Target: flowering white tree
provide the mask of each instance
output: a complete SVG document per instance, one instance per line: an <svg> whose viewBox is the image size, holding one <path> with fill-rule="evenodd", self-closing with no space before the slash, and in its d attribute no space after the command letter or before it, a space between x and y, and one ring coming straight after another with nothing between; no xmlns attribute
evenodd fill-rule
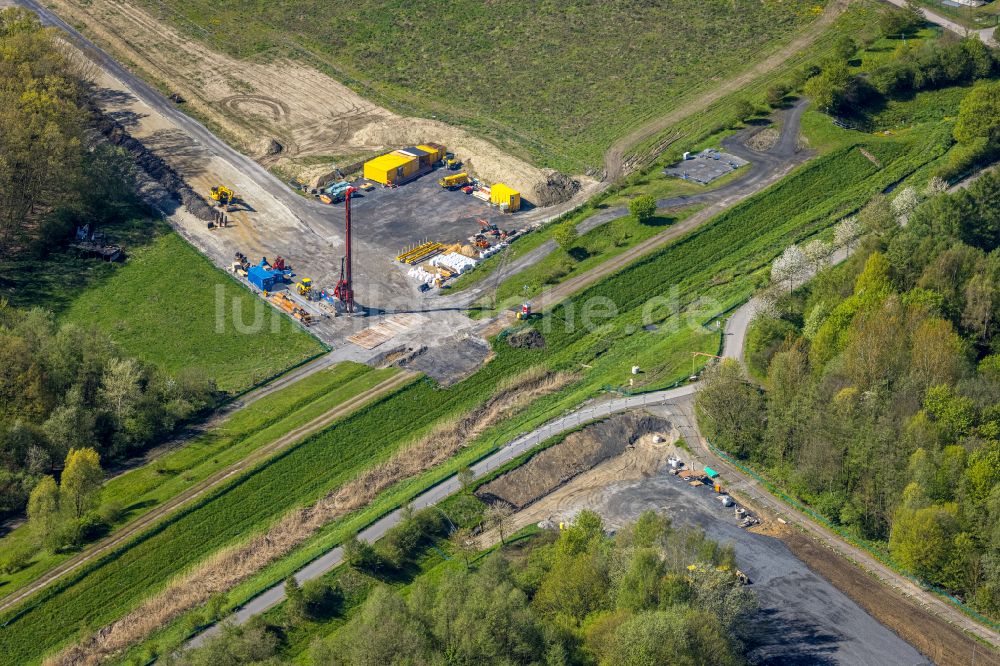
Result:
<svg viewBox="0 0 1000 666"><path fill-rule="evenodd" d="M834 230L834 243L836 247L840 248L842 247L847 249L849 254L853 250L861 233L861 226L856 215L843 219L837 224Z"/></svg>
<svg viewBox="0 0 1000 666"><path fill-rule="evenodd" d="M832 247L827 243L820 239L815 239L805 245L802 250L809 264L813 274L818 273L825 265L829 259L832 253Z"/></svg>
<svg viewBox="0 0 1000 666"><path fill-rule="evenodd" d="M905 225L908 216L916 207L919 203L919 199L915 187L909 186L900 191L893 199L891 203L891 209L897 220L901 225Z"/></svg>
<svg viewBox="0 0 1000 666"><path fill-rule="evenodd" d="M948 183L943 179L937 176L933 176L927 184L924 191L925 196L930 197L936 196L947 192L948 188Z"/></svg>
<svg viewBox="0 0 1000 666"><path fill-rule="evenodd" d="M796 245L791 245L772 263L771 276L772 281L779 283L787 281L789 293L794 287L795 281L803 275L808 264L808 260L804 252Z"/></svg>

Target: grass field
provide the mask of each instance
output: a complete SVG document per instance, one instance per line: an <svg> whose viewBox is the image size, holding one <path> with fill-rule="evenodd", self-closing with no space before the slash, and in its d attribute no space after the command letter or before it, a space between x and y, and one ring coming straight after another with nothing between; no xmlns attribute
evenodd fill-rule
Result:
<svg viewBox="0 0 1000 666"><path fill-rule="evenodd" d="M526 0L464 3L460 12L445 0L417 3L402 1L309 3L188 0L143 0L140 5L195 38L239 57L273 58L287 55L317 65L370 98L402 113L430 116L469 128L542 164L574 172L601 165L601 154L614 140L765 56L815 19L825 4L819 0L786 0L782 2L711 0L700 2L635 3L630 1L539 3Z"/></svg>
<svg viewBox="0 0 1000 666"><path fill-rule="evenodd" d="M234 413L220 424L177 449L163 455L151 463L117 476L105 483L101 502L106 506L115 505L121 508L121 515L112 529L140 516L214 473L242 459L260 447L322 415L343 402L371 388L396 373L394 369L373 370L360 364L342 363L332 368L317 372ZM38 554L29 566L13 574L0 574L0 594L9 594L34 580L73 553L50 554ZM31 538L25 525L0 538L0 553L29 543Z"/></svg>
<svg viewBox="0 0 1000 666"><path fill-rule="evenodd" d="M60 316L63 320L84 325L92 325L108 333L125 351L170 372L191 369L214 379L222 391L237 393L274 376L324 350L322 344L286 317L266 305L224 272L216 268L177 234L165 233L146 246L133 249L129 261L75 296ZM241 333L234 324L233 313L238 304L248 325L260 314L259 325L252 333Z"/></svg>

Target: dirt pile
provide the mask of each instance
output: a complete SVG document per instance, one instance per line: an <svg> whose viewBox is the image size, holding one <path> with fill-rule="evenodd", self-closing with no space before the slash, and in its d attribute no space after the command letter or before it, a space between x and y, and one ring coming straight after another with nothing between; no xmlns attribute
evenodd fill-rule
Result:
<svg viewBox="0 0 1000 666"><path fill-rule="evenodd" d="M520 349L541 349L546 346L546 342L543 336L535 328L529 327L513 333L507 337L507 342L510 347Z"/></svg>
<svg viewBox="0 0 1000 666"><path fill-rule="evenodd" d="M189 38L136 4L115 0L53 0L53 8L66 16L72 16L121 60L131 63L136 72L163 83L182 97L190 108L221 129L236 148L304 183L346 161L432 140L443 144L465 162L474 164L475 173L490 183L503 182L521 191L527 201L556 201L573 187L557 177L555 187L548 184L547 172L505 152L492 143L438 120L400 116L365 99L355 91L314 68L289 59L239 60ZM330 161L317 166L315 158L330 157ZM282 147L275 153L272 140ZM546 189L554 189L556 194L545 194Z"/></svg>
<svg viewBox="0 0 1000 666"><path fill-rule="evenodd" d="M751 135L745 142L746 147L757 152L766 152L775 146L780 136L779 130L774 127L766 127Z"/></svg>
<svg viewBox="0 0 1000 666"><path fill-rule="evenodd" d="M574 375L533 370L506 381L484 403L455 420L438 426L427 435L401 450L387 460L361 472L355 479L332 491L311 506L290 512L265 532L244 543L219 552L120 619L46 661L48 665L89 666L104 662L128 647L142 640L186 612L207 602L213 595L227 592L266 566L286 555L327 524L369 504L380 493L399 481L420 473L446 460L489 428L521 411L538 398L556 392L576 379Z"/></svg>
<svg viewBox="0 0 1000 666"><path fill-rule="evenodd" d="M137 164L146 174L160 185L169 193L178 198L191 214L205 221L212 221L215 217L215 211L201 196L196 193L178 173L161 158L136 139L119 123L106 115L100 115L96 126L109 142L126 150L134 157Z"/></svg>
<svg viewBox="0 0 1000 666"><path fill-rule="evenodd" d="M532 202L537 205L543 207L559 204L569 200L581 190L581 182L567 175L557 171L550 171L546 177L545 183L536 187L536 199Z"/></svg>
<svg viewBox="0 0 1000 666"><path fill-rule="evenodd" d="M669 433L673 425L665 419L644 414L629 412L587 427L566 437L564 441L537 454L523 465L480 487L476 492L477 497L488 503L504 502L520 510L547 495L570 480L609 459L620 455L644 436L654 433Z"/></svg>

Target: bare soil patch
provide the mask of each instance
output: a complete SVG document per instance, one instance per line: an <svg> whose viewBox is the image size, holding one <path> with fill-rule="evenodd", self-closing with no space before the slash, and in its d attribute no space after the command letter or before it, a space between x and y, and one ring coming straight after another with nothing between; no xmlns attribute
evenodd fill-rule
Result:
<svg viewBox="0 0 1000 666"><path fill-rule="evenodd" d="M745 143L746 147L757 152L766 152L775 146L780 136L779 130L772 126L764 128L748 137Z"/></svg>
<svg viewBox="0 0 1000 666"><path fill-rule="evenodd" d="M568 481L608 460L619 456L642 443L643 452L653 447L654 435L659 435L661 446L677 440L678 435L669 421L646 414L626 413L589 426L578 432L568 435L564 441L540 452L523 465L480 487L475 494L487 503L504 502L519 510L545 497Z"/></svg>
<svg viewBox="0 0 1000 666"><path fill-rule="evenodd" d="M261 162L308 182L311 177L364 155L434 140L444 144L480 177L491 182L502 181L522 191L527 199L545 204L558 203L571 197L580 187L579 181L536 167L507 154L489 142L438 121L401 116L368 101L349 88L316 69L285 59L263 62L238 60L186 38L151 14L133 4L117 0L53 0L48 4L62 15L84 25L90 35L145 78L180 94L189 108L221 130L233 146ZM276 153L272 141L281 145Z"/></svg>

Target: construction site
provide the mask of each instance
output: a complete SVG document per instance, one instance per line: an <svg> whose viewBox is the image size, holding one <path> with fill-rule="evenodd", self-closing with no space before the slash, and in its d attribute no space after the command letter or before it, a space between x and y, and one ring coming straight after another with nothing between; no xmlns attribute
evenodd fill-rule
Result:
<svg viewBox="0 0 1000 666"><path fill-rule="evenodd" d="M429 143L386 153L363 163L363 177L351 179L339 175L310 185L293 184L314 219L321 224L328 246L303 251L294 234L271 231L269 244L257 229L263 221L251 202L227 185L210 186L207 199L213 204L211 218L201 226L221 252L230 252L230 270L264 300L332 344L339 333L366 315L389 315L347 338L348 342L368 352L420 324L422 329L429 318L411 312L434 307L420 304L426 292L447 287L450 281L523 236L531 227L519 226L519 212L532 208L515 189L502 183L487 184L463 170L461 161L440 144Z"/></svg>

